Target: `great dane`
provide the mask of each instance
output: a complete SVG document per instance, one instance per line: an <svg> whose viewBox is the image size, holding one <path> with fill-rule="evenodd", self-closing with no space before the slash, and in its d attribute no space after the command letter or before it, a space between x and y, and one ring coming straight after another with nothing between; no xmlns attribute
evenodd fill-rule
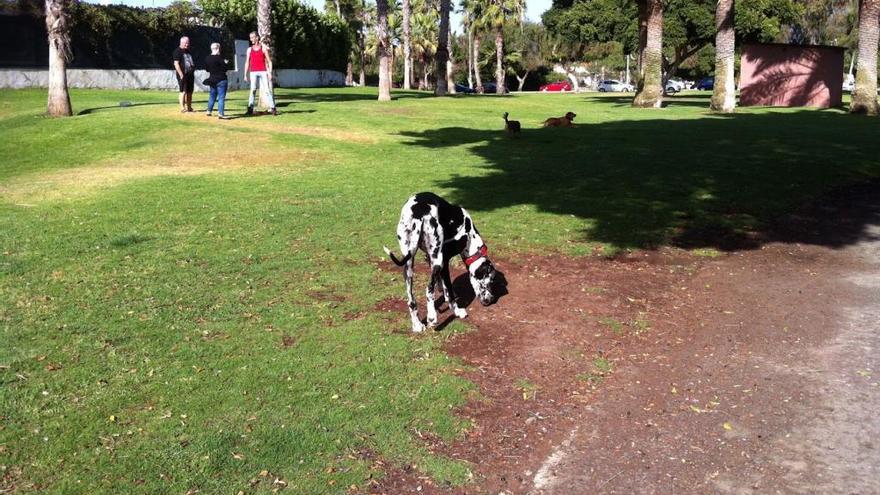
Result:
<svg viewBox="0 0 880 495"><path fill-rule="evenodd" d="M458 254L465 263L474 292L483 305L490 305L498 298L495 281L497 272L487 255L487 247L475 226L468 212L463 208L449 203L435 194L428 192L422 192L409 198L402 208L397 233L402 259L398 259L386 246L384 250L395 264L403 267L413 331L421 332L426 328L417 315L418 308L413 292L413 278L414 256L419 249L425 252L431 268L431 277L426 291L427 305L427 327L437 326L437 312L434 302L435 283L440 282L446 300L456 317L467 318L467 311L459 306L449 274L449 261Z"/></svg>

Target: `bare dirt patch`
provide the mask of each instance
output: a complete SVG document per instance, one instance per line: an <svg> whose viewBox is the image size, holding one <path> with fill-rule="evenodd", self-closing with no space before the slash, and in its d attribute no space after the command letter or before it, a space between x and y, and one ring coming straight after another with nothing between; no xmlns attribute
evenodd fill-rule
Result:
<svg viewBox="0 0 880 495"><path fill-rule="evenodd" d="M880 314L880 273L875 266L829 239L826 246L796 242L825 230L813 220L795 236L783 229L767 237L787 240L707 259L676 249L631 254L614 259L545 257L532 256L498 262L509 283L510 294L491 307L468 306L476 331L452 337L446 349L471 367L462 374L477 385L481 396L457 412L475 423L462 440L449 444L430 442L430 450L471 462L476 482L463 487L439 486L410 467L396 469L371 490L375 493L548 494L621 493L876 493L880 486L880 455L873 439L880 430L872 413L880 405L874 349L880 344L876 314ZM839 229L841 208L816 207ZM877 237L863 233L849 238L873 239L875 256ZM875 215L844 237L880 219ZM387 304L389 310L405 311L405 304ZM848 206L853 198L842 194L838 202ZM458 289L466 292L467 284L459 277Z"/></svg>
<svg viewBox="0 0 880 495"><path fill-rule="evenodd" d="M255 130L274 133L287 133L345 142L351 142L363 144L373 144L379 141L374 136L346 129L315 126L294 125L286 123L284 119L269 115L255 117L244 117L223 121L219 124L234 129L242 129ZM178 118L190 118L192 114L178 114Z"/></svg>

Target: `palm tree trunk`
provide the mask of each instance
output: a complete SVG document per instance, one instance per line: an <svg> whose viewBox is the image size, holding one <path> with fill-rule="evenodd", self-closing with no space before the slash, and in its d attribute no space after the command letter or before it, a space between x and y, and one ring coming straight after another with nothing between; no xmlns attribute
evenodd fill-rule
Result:
<svg viewBox="0 0 880 495"><path fill-rule="evenodd" d="M437 49L435 57L435 76L436 82L435 95L440 96L445 96L448 92L447 63L449 59L449 30L450 0L440 0L440 12L439 31Z"/></svg>
<svg viewBox="0 0 880 495"><path fill-rule="evenodd" d="M496 94L504 94L504 80L503 57L503 32L501 27L498 27L496 31L495 43L496 47Z"/></svg>
<svg viewBox="0 0 880 495"><path fill-rule="evenodd" d="M735 82L734 59L735 55L734 8L734 0L718 0L716 10L716 63L714 88L710 106L711 110L718 112L729 113L734 111L736 102L735 91Z"/></svg>
<svg viewBox="0 0 880 495"><path fill-rule="evenodd" d="M479 63L479 59L480 41L479 36L475 36L474 43L474 53L473 57L475 82L477 88L482 87L482 83L480 74Z"/></svg>
<svg viewBox="0 0 880 495"><path fill-rule="evenodd" d="M639 21L638 28L638 42L637 65L637 70L640 80L644 78L644 52L647 45L648 25L648 4L649 0L637 0L638 12L638 17Z"/></svg>
<svg viewBox="0 0 880 495"><path fill-rule="evenodd" d="M467 57L468 71L468 85L470 89L474 87L473 71L474 65L474 34L473 27L469 25L468 34L468 53Z"/></svg>
<svg viewBox="0 0 880 495"><path fill-rule="evenodd" d="M359 83L361 87L364 87L366 83L365 78L366 54L366 27L368 23L368 16L366 6L366 0L362 0L361 7L362 5L362 12L363 26L359 33L358 42L360 53L360 60Z"/></svg>
<svg viewBox="0 0 880 495"><path fill-rule="evenodd" d="M402 8L403 36L404 66L404 74L403 89L411 90L412 82L411 77L413 73L413 67L411 41L411 11L410 0L403 0Z"/></svg>
<svg viewBox="0 0 880 495"><path fill-rule="evenodd" d="M663 20L663 5L662 0L647 0L646 12L647 18L647 35L642 57L643 61L642 66L643 74L639 82L639 87L633 102L633 107L652 108L660 108L662 104L662 42Z"/></svg>
<svg viewBox="0 0 880 495"><path fill-rule="evenodd" d="M72 116L72 111L67 84L66 69L66 63L70 56L70 43L69 0L46 0L45 4L49 51L49 73L47 115L52 116Z"/></svg>
<svg viewBox="0 0 880 495"><path fill-rule="evenodd" d="M856 78L851 103L850 112L875 116L880 114L877 97L877 78L878 44L880 37L880 0L860 0L859 11L859 28L858 57Z"/></svg>
<svg viewBox="0 0 880 495"><path fill-rule="evenodd" d="M272 38L271 17L271 0L258 0L257 5L257 16L258 32L261 44L267 45L271 51L274 47Z"/></svg>
<svg viewBox="0 0 880 495"><path fill-rule="evenodd" d="M391 101L390 49L390 43L388 29L388 0L377 0L377 55L379 59L379 90L378 101Z"/></svg>
<svg viewBox="0 0 880 495"><path fill-rule="evenodd" d="M451 33L447 38L447 54L448 54L446 75L447 81L447 85L449 94L456 94L455 84L453 76L454 70L454 60L452 56L453 37Z"/></svg>

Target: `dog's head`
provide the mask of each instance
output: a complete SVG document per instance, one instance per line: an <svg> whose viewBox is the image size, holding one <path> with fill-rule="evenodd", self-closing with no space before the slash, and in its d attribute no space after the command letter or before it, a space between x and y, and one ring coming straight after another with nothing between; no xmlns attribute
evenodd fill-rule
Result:
<svg viewBox="0 0 880 495"><path fill-rule="evenodd" d="M498 282L499 278L497 276L499 273L491 262L488 257L483 256L468 267L472 286L476 296L484 306L492 305L502 294Z"/></svg>
<svg viewBox="0 0 880 495"><path fill-rule="evenodd" d="M565 114L565 118L570 121L573 121L576 116L576 114L572 112L568 112Z"/></svg>

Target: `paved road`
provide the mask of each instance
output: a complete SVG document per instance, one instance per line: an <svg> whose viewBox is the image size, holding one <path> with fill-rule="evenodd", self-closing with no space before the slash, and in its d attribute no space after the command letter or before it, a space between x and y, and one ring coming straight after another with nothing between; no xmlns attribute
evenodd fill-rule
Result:
<svg viewBox="0 0 880 495"><path fill-rule="evenodd" d="M778 239L755 251L733 254L698 275L696 282L728 295L729 305L709 314L695 315L690 334L668 330L669 343L645 350L618 372L601 399L592 404L584 419L546 460L534 476L534 494L563 495L606 493L793 493L880 494L880 278L880 188L875 184L812 209L822 217L800 226L802 237Z"/></svg>

